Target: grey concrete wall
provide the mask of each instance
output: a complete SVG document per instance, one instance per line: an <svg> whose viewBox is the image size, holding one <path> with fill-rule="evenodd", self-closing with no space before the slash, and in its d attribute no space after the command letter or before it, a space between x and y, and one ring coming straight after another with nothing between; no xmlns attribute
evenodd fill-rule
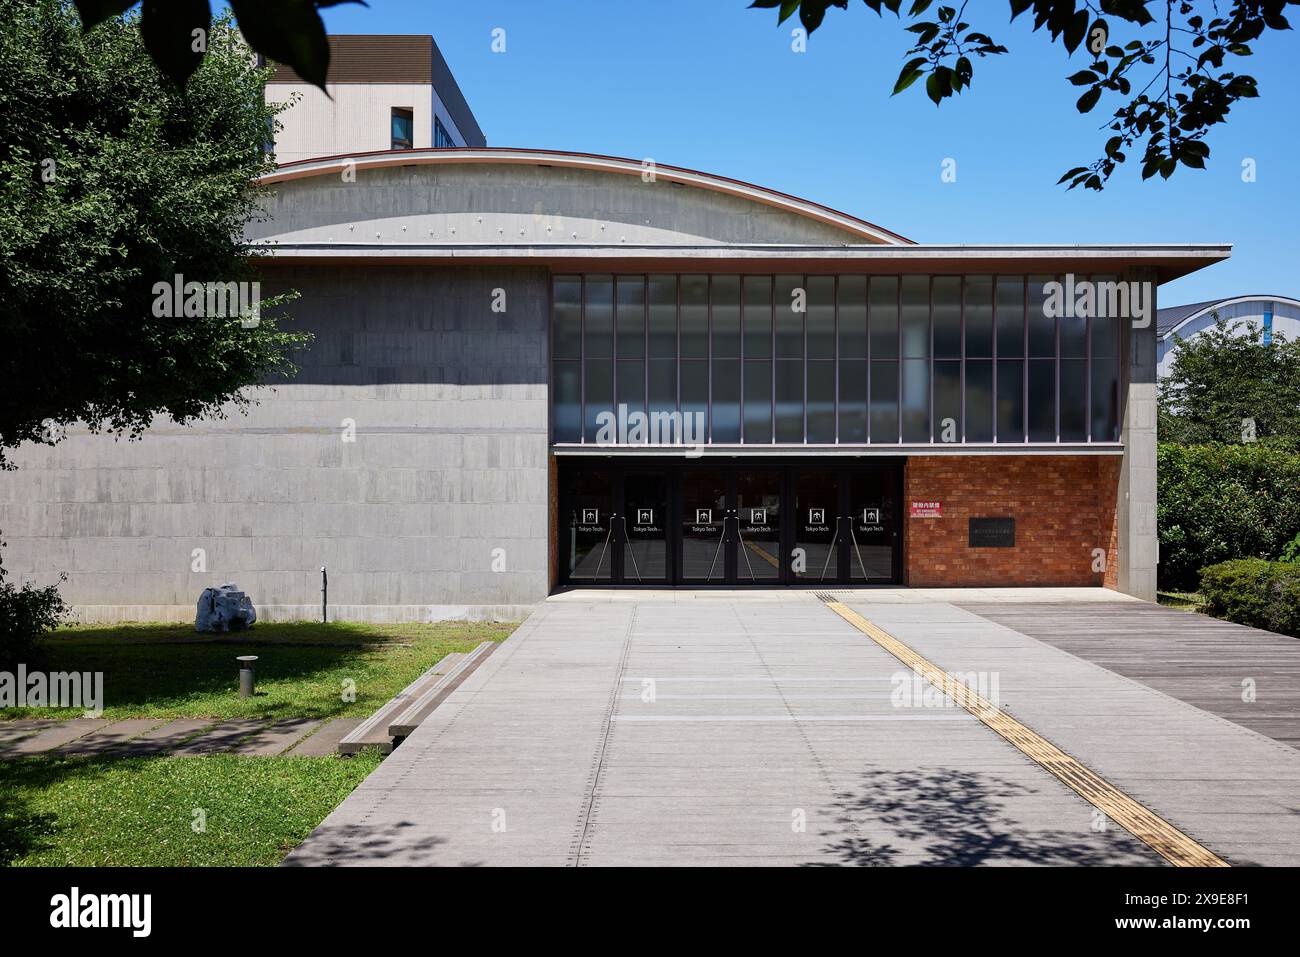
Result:
<svg viewBox="0 0 1300 957"><path fill-rule="evenodd" d="M86 620L191 619L202 587L236 581L268 618L320 616L320 566L329 567L331 616L375 620L419 620L471 616L518 617L547 593L547 339L549 279L543 270L448 270L383 267L316 269L278 270L265 295L282 282L304 294L290 308L297 327L316 335L294 382L255 390L259 403L244 413L186 428L161 420L137 443L74 431L55 448L25 447L15 456L18 471L0 474L0 527L6 568L17 578L49 582L66 572L65 594ZM495 288L506 290L506 312L490 309ZM193 571L194 549L204 549L206 572ZM355 441L343 441L345 419L355 420ZM505 569L493 571L495 548Z"/></svg>
<svg viewBox="0 0 1300 957"><path fill-rule="evenodd" d="M865 243L861 236L776 207L712 190L624 174L534 165L467 163L463 165L428 165L355 171L354 182L333 174L279 182L266 208L270 221L251 224L246 233L250 239L298 243L365 243L399 247L405 244L571 244L635 245L752 243L835 245Z"/></svg>
<svg viewBox="0 0 1300 957"><path fill-rule="evenodd" d="M1156 601L1158 549L1157 514L1157 343L1156 326L1153 320L1146 328L1137 328L1128 322L1125 346L1128 372L1122 412L1121 435L1124 451L1121 463L1117 499L1118 521L1118 590L1148 601ZM1154 277L1145 271L1136 271L1130 278L1137 281L1151 281L1155 291ZM1152 302L1152 316L1157 306Z"/></svg>

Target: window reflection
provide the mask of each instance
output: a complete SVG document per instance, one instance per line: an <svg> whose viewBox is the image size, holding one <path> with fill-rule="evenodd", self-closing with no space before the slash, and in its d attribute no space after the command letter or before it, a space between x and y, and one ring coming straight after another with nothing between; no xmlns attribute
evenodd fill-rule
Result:
<svg viewBox="0 0 1300 957"><path fill-rule="evenodd" d="M985 359L969 359L964 363L965 377L965 437L967 443L982 443L991 442L993 438L993 362Z"/></svg>
<svg viewBox="0 0 1300 957"><path fill-rule="evenodd" d="M740 356L740 279L734 276L714 276L711 285L711 304L712 358L736 358Z"/></svg>
<svg viewBox="0 0 1300 957"><path fill-rule="evenodd" d="M936 360L933 365L934 371L934 391L933 442L948 444L962 442L963 428L961 376L961 362L956 360Z"/></svg>
<svg viewBox="0 0 1300 957"><path fill-rule="evenodd" d="M902 441L909 443L919 443L928 442L931 434L929 417L930 399L930 363L924 359L905 359L902 363Z"/></svg>
<svg viewBox="0 0 1300 957"><path fill-rule="evenodd" d="M746 276L743 285L743 353L746 359L772 358L772 296L773 284L772 277L760 276Z"/></svg>
<svg viewBox="0 0 1300 957"><path fill-rule="evenodd" d="M1025 354L1025 277L1000 277L997 282L996 293L996 347L998 358L1022 358Z"/></svg>
<svg viewBox="0 0 1300 957"><path fill-rule="evenodd" d="M617 352L619 360L645 357L646 345L646 327L645 280L640 277L620 277L617 282Z"/></svg>
<svg viewBox="0 0 1300 957"><path fill-rule="evenodd" d="M708 314L709 310L709 276L690 275L681 277L680 290L680 348L682 358L708 358L709 338Z"/></svg>
<svg viewBox="0 0 1300 957"><path fill-rule="evenodd" d="M1022 442L1025 434L1024 417L1024 361L1019 359L999 359L997 363L997 441L1002 442Z"/></svg>
<svg viewBox="0 0 1300 957"><path fill-rule="evenodd" d="M776 356L780 359L804 358L804 318L807 307L807 299L802 277L777 276L775 280L774 303L774 318L776 330Z"/></svg>
<svg viewBox="0 0 1300 957"><path fill-rule="evenodd" d="M585 285L584 337L585 354L587 358L608 358L613 356L613 282L611 276L588 276Z"/></svg>
<svg viewBox="0 0 1300 957"><path fill-rule="evenodd" d="M740 359L714 359L713 364L711 442L716 443L734 444L740 442Z"/></svg>
<svg viewBox="0 0 1300 957"><path fill-rule="evenodd" d="M993 283L990 276L969 276L965 278L964 293L965 357L970 358L988 358L992 357L993 333Z"/></svg>
<svg viewBox="0 0 1300 957"><path fill-rule="evenodd" d="M898 360L876 361L870 363L870 435L872 443L897 443L899 439L899 381Z"/></svg>
<svg viewBox="0 0 1300 957"><path fill-rule="evenodd" d="M874 359L898 358L898 313L899 281L897 277L874 276L870 278L869 327L870 355Z"/></svg>
<svg viewBox="0 0 1300 957"><path fill-rule="evenodd" d="M808 310L807 315L807 353L809 360L819 360L834 359L836 355L834 277L814 276L807 279Z"/></svg>
<svg viewBox="0 0 1300 957"><path fill-rule="evenodd" d="M808 364L807 400L808 407L807 442L817 444L833 444L836 438L835 423L836 370L834 361L810 360Z"/></svg>
<svg viewBox="0 0 1300 957"><path fill-rule="evenodd" d="M935 277L933 285L933 333L934 353L935 359L960 359L962 355L961 324L961 277Z"/></svg>

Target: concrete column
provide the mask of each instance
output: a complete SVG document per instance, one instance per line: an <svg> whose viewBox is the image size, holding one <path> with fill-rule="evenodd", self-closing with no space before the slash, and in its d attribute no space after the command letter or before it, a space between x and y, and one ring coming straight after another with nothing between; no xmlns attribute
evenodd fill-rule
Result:
<svg viewBox="0 0 1300 957"><path fill-rule="evenodd" d="M1155 276L1150 270L1134 270L1128 278L1132 281L1151 283L1150 322L1144 327L1137 327L1131 319L1126 324L1124 348L1127 372L1122 389L1121 438L1124 446L1116 500L1118 512L1118 590L1148 601L1155 601L1158 548L1156 520L1157 486L1156 478L1157 414L1156 384L1157 354Z"/></svg>

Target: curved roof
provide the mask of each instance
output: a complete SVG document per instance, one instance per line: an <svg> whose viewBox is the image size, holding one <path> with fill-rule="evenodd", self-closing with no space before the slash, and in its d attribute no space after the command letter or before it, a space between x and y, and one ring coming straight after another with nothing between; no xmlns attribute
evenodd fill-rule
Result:
<svg viewBox="0 0 1300 957"><path fill-rule="evenodd" d="M372 152L317 158L286 163L257 181L261 184L268 185L307 177L337 175L351 163L356 171L424 165L505 164L580 169L642 177L647 167L643 161L584 153L524 149L484 148L442 148ZM826 206L750 183L684 168L654 163L654 179L705 189L759 203L854 234L867 242L889 245L913 245L912 241L894 232Z"/></svg>
<svg viewBox="0 0 1300 957"><path fill-rule="evenodd" d="M1259 301L1283 303L1300 309L1300 301L1289 297L1263 294L1231 297L1160 309L1157 315L1157 331L1159 338L1167 337L1186 324L1220 308L1245 302Z"/></svg>

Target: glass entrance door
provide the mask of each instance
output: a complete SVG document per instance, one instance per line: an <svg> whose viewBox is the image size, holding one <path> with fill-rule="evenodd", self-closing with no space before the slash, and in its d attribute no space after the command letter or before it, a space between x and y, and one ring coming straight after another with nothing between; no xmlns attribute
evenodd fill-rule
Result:
<svg viewBox="0 0 1300 957"><path fill-rule="evenodd" d="M881 460L842 462L793 457L783 460L668 461L637 458L616 462L561 462L558 523L559 584L577 586L805 586L868 585L900 581L902 569L901 463Z"/></svg>
<svg viewBox="0 0 1300 957"><path fill-rule="evenodd" d="M608 583L613 580L614 482L611 473L592 470L575 472L569 489L566 526L560 544L562 553L561 560L567 564L567 578L574 583Z"/></svg>
<svg viewBox="0 0 1300 957"><path fill-rule="evenodd" d="M805 583L834 583L842 579L841 559L842 545L841 537L842 515L840 507L841 477L837 470L797 469L793 477L794 549L792 556L792 570L795 581Z"/></svg>
<svg viewBox="0 0 1300 957"><path fill-rule="evenodd" d="M726 473L719 469L688 469L682 472L679 502L679 521L681 548L681 581L697 584L725 584L729 582L728 572L727 535L731 517Z"/></svg>
<svg viewBox="0 0 1300 957"><path fill-rule="evenodd" d="M733 524L736 572L738 584L779 584L782 578L782 552L781 539L784 517L783 502L783 471L778 468L740 471L735 479L735 520Z"/></svg>
<svg viewBox="0 0 1300 957"><path fill-rule="evenodd" d="M849 580L858 583L887 582L895 580L897 570L895 560L900 524L893 472L884 470L856 471L850 475L846 526L849 539Z"/></svg>
<svg viewBox="0 0 1300 957"><path fill-rule="evenodd" d="M663 584L669 580L669 505L667 472L660 470L652 472L628 471L624 478L624 504L620 517L620 529L622 533L622 580L629 584Z"/></svg>

